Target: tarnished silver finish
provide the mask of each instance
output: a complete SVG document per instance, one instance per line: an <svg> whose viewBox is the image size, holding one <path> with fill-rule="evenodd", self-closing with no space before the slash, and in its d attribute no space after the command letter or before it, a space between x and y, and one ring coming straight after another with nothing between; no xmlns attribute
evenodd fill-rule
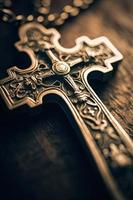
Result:
<svg viewBox="0 0 133 200"><path fill-rule="evenodd" d="M22 26L19 31L20 41L16 43L17 50L26 52L31 57L31 66L24 70L14 67L10 68L8 71L9 76L6 78L0 81L0 92L7 104L10 110L11 109L27 104L31 107L37 106L45 102L45 97L53 93L53 102L55 96L60 97L67 106L79 128L82 138L85 143L87 148L91 153L106 184L113 194L116 199L123 199L121 192L119 192L120 187L118 178L114 178L114 171L117 169L132 165L133 161L132 157L133 153L133 143L131 139L110 113L97 96L88 83L87 78L90 75L96 76L100 74L104 76L110 73L113 69L112 65L122 59L122 55L112 44L106 37L102 37L92 40L85 36L80 37L76 40L76 44L73 48L67 49L62 47L59 42L60 34L54 29L47 29L37 23L29 23Z"/></svg>

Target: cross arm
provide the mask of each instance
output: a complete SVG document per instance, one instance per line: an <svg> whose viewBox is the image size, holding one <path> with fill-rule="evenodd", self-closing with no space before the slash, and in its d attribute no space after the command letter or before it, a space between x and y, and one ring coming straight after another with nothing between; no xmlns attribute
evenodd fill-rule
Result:
<svg viewBox="0 0 133 200"><path fill-rule="evenodd" d="M105 66L106 65L107 67L107 62L112 63L118 61L122 59L122 55L113 45L106 37L100 37L95 39L91 39L86 36L82 36L76 39L75 44L76 45L71 48L64 48L60 43L60 39L61 37L59 33L54 29L47 29L42 26L42 25L34 23L29 23L21 27L19 31L20 41L16 43L16 47L21 51L27 51L27 49L31 51L36 57L36 51L37 53L38 49L42 52L46 52L52 61L53 60L58 60L62 61L67 62L70 66L71 67L78 64L83 63L97 62L97 64L101 64ZM28 55L31 57L31 54Z"/></svg>

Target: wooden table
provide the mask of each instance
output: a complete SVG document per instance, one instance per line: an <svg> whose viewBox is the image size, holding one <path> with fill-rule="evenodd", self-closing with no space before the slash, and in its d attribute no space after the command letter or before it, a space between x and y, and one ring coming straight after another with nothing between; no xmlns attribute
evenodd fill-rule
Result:
<svg viewBox="0 0 133 200"><path fill-rule="evenodd" d="M32 113L23 111L8 111L2 99L0 99L0 195L0 199L29 200L64 200L109 199L105 190L95 170L88 160L76 135L68 120L60 107L54 104L46 105L39 109L35 109ZM124 60L115 71L111 79L105 83L92 82L93 87L110 111L120 123L131 137L133 137L133 47L133 42L132 38L133 34L133 2L130 0L99 0L89 9L75 19L71 20L64 26L60 30L62 36L61 43L66 47L72 47L76 38L82 35L86 35L93 38L103 35L107 36L112 42L121 52L124 56ZM13 45L18 39L16 28L0 22L0 78L6 75L6 69L13 65L25 67L30 63L27 55L18 53ZM18 1L22 4L21 8L25 8L22 1ZM55 0L62 5L63 1Z"/></svg>

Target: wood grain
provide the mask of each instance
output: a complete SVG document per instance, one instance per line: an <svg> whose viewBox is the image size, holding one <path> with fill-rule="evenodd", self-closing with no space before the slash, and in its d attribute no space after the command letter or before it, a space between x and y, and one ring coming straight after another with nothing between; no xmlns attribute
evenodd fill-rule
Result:
<svg viewBox="0 0 133 200"><path fill-rule="evenodd" d="M62 110L55 104L45 105L38 109L32 110L28 109L28 113L21 110L9 112L1 98L0 100L0 188L0 199L29 200L53 200L51 199L68 200L105 199L109 199L105 191L101 182L98 178L95 170L87 159L75 132L71 126ZM72 47L76 38L82 35L86 35L93 38L103 35L107 36L112 42L121 52L124 56L124 60L115 71L112 77L108 82L100 83L94 81L91 83L95 90L108 108L131 137L133 137L133 50L133 42L132 38L133 34L133 2L130 0L99 0L91 8L84 12L78 17L70 21L59 30L62 34L61 42L64 47ZM29 64L29 59L25 54L21 54L14 48L14 42L18 40L17 29L11 26L0 22L0 78L6 75L6 69L13 65L21 66L21 68L26 68ZM54 5L56 10L57 5L67 1L62 1L56 0ZM26 7L22 5L24 1L20 1L18 8L21 4L21 9Z"/></svg>

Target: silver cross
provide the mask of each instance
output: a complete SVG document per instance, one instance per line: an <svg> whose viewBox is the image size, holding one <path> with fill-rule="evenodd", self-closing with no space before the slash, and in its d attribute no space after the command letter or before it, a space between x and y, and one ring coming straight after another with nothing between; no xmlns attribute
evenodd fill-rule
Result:
<svg viewBox="0 0 133 200"><path fill-rule="evenodd" d="M76 44L73 48L67 49L62 47L59 42L60 34L54 29L45 29L42 25L35 23L29 23L22 26L19 31L20 41L16 43L16 46L19 51L23 51L27 53L31 60L31 66L23 70L16 67L12 67L8 71L9 76L0 81L0 92L6 102L9 109L12 109L26 104L32 107L38 106L47 100L52 101L57 101L69 113L73 116L73 124L76 124L77 130L81 132L80 137L84 145L91 154L104 181L107 186L112 192L116 199L123 199L123 188L120 184L119 178L114 175L119 168L125 168L128 166L132 166L133 147L133 143L131 139L128 135L114 118L101 101L88 83L87 77L104 77L113 70L113 64L115 64L122 59L122 55L112 44L106 37L102 37L92 40L85 36L80 37L76 40ZM128 179L125 174L125 179Z"/></svg>

